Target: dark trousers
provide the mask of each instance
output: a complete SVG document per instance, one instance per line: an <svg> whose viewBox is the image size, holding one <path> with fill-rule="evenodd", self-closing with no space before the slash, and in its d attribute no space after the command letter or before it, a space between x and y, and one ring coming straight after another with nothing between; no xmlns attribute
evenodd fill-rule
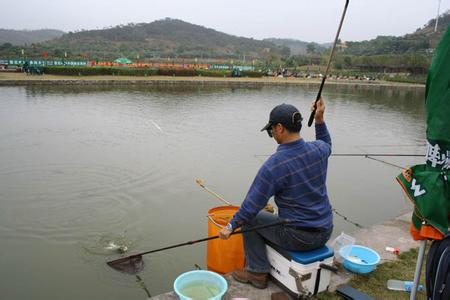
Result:
<svg viewBox="0 0 450 300"><path fill-rule="evenodd" d="M266 240L267 240L289 251L307 251L319 248L325 245L332 233L332 229L316 231L306 231L287 225L274 226L243 234L245 254L246 258L246 270L259 273L270 273L270 266L266 252ZM247 230L255 226L273 223L281 220L278 216L262 210L252 221L243 225L241 230Z"/></svg>

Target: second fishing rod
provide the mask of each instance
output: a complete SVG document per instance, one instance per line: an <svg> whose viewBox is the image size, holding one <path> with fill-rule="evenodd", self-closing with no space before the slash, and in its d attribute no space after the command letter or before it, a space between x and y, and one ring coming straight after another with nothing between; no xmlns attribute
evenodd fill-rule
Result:
<svg viewBox="0 0 450 300"><path fill-rule="evenodd" d="M195 179L195 182L206 191L217 198L223 202L228 205L233 205L233 204L226 200L223 197L204 185L204 184L203 180L199 179ZM340 217L345 221L359 228L363 228L365 227L360 224L352 220L343 214L339 212L334 208L331 208L333 212ZM264 209L269 212L274 213L275 209L269 202Z"/></svg>

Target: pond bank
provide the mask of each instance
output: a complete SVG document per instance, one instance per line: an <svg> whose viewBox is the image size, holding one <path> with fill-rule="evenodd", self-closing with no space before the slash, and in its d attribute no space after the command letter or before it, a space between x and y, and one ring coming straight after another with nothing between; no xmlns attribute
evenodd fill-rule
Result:
<svg viewBox="0 0 450 300"><path fill-rule="evenodd" d="M266 77L262 78L228 78L206 77L181 77L159 76L140 77L120 76L67 76L47 75L35 76L18 73L0 73L0 86L37 85L160 85L183 84L230 86L239 86L292 85L319 86L321 81L317 79L291 78ZM346 85L362 87L395 87L411 89L424 89L425 86L421 84L413 84L382 81L344 80L328 79L326 85Z"/></svg>
<svg viewBox="0 0 450 300"><path fill-rule="evenodd" d="M382 262L390 261L394 261L398 259L396 255L386 251L385 248L387 246L400 248L400 252L404 252L419 246L419 242L413 241L409 234L409 223L411 211L392 220L387 221L381 224L377 224L367 228L359 229L349 234L356 239L356 244L367 246L377 251L381 255ZM224 275L230 287L224 298L226 300L237 298L242 298L267 300L271 300L271 294L282 290L272 282L269 282L269 287L263 290L257 289L247 284L242 284L237 282L231 278L230 274ZM355 275L340 267L338 273L332 275L329 290L334 291L336 287L349 281ZM166 300L179 299L173 291L150 298L157 300Z"/></svg>

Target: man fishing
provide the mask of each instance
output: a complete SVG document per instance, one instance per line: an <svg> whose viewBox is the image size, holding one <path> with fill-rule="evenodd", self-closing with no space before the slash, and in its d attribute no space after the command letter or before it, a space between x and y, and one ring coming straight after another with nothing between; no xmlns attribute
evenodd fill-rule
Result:
<svg viewBox="0 0 450 300"><path fill-rule="evenodd" d="M226 227L221 230L219 235L223 239L228 239L233 230L239 227L245 230L258 225L267 224L282 220L288 220L288 224L267 228L252 232L244 233L244 245L246 260L246 268L242 270L235 270L232 274L233 278L239 282L252 284L255 288L267 288L270 266L266 253L266 240L290 251L307 251L322 247L330 238L333 228L332 209L327 195L326 182L328 159L331 153L331 138L324 121L325 106L321 98L316 104L315 123L316 141L305 142L300 133L302 125L302 117L299 111L294 106L287 104L278 105L271 111L269 121L261 131L266 131L279 145L276 152L267 159L258 172L240 208ZM276 215L262 210L273 195L280 214Z"/></svg>

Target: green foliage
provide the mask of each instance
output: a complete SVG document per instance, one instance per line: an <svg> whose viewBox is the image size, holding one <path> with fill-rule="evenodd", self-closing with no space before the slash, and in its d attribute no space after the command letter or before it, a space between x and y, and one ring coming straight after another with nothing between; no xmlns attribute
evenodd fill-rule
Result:
<svg viewBox="0 0 450 300"><path fill-rule="evenodd" d="M288 58L290 56L291 52L290 48L286 46L279 46L278 49L279 47L280 55L284 58Z"/></svg>
<svg viewBox="0 0 450 300"><path fill-rule="evenodd" d="M241 71L241 77L242 77L259 78L263 76L263 73L262 72L254 71Z"/></svg>
<svg viewBox="0 0 450 300"><path fill-rule="evenodd" d="M72 76L108 75L127 76L150 76L154 75L169 76L194 76L217 77L231 77L231 70L216 70L194 69L179 69L163 68L159 69L143 68L112 67L78 67L56 66L43 67L43 72L46 74ZM255 78L264 76L261 72L253 71L241 71L241 77L251 77Z"/></svg>
<svg viewBox="0 0 450 300"><path fill-rule="evenodd" d="M140 69L136 68L105 67L78 67L56 66L52 66L50 67L44 67L42 71L46 74L60 75L73 76L78 76L101 75L109 75L132 76L149 76L157 74L157 69L145 68Z"/></svg>
<svg viewBox="0 0 450 300"><path fill-rule="evenodd" d="M427 54L411 53L410 54L390 55L359 56L352 57L352 67L367 67L375 69L382 72L386 69L389 71L396 69L408 70L412 73L418 73L425 74L431 62L431 55Z"/></svg>
<svg viewBox="0 0 450 300"><path fill-rule="evenodd" d="M417 84L425 84L427 76L425 75L388 75L383 77L383 80L394 82L412 83Z"/></svg>
<svg viewBox="0 0 450 300"><path fill-rule="evenodd" d="M267 39L262 40L265 41L271 42L279 46L285 46L289 48L290 50L290 54L293 55L304 54L306 53L306 49L308 42L292 39L267 38L269 39Z"/></svg>
<svg viewBox="0 0 450 300"><path fill-rule="evenodd" d="M2 43L4 44L0 44L0 57L3 58L21 58L21 48L17 46L15 46L10 43Z"/></svg>
<svg viewBox="0 0 450 300"><path fill-rule="evenodd" d="M435 19L430 20L423 28L419 28L413 33L398 37L392 36L379 36L376 38L368 41L354 42L346 42L347 48L344 52L345 54L354 55L363 55L367 56L372 55L401 54L418 52L423 53L436 46L436 44L448 26L450 26L450 11L448 11L440 16L438 30L434 32Z"/></svg>
<svg viewBox="0 0 450 300"><path fill-rule="evenodd" d="M338 70L350 68L353 66L352 63L352 58L351 56L337 55L334 58L332 65L335 69L340 69Z"/></svg>
<svg viewBox="0 0 450 300"><path fill-rule="evenodd" d="M231 77L232 70L212 70L200 69L196 69L195 71L198 76L213 77Z"/></svg>
<svg viewBox="0 0 450 300"><path fill-rule="evenodd" d="M20 30L0 29L0 44L5 43L10 43L14 45L22 45L36 43L45 41L62 36L65 32L58 30L47 29L33 30Z"/></svg>
<svg viewBox="0 0 450 300"><path fill-rule="evenodd" d="M147 68L127 68L123 67L125 68L111 68L112 70L113 75L128 76L147 76L156 75L157 73L157 69Z"/></svg>
<svg viewBox="0 0 450 300"><path fill-rule="evenodd" d="M276 53L284 56L289 55L289 49L285 47L278 47L270 42L229 35L209 28L188 23L180 20L165 19L150 23L128 24L100 30L91 30L65 34L60 38L37 45L40 49L47 48L70 49L74 55L89 58L97 58L101 60L112 60L120 56L135 58L138 54L141 59L176 57L205 59L208 58L231 58L238 59L245 55L246 59L264 58L269 53Z"/></svg>
<svg viewBox="0 0 450 300"><path fill-rule="evenodd" d="M333 70L330 74L331 77L335 77L337 76L341 77L354 78L365 78L363 77L379 78L380 76L381 75L377 72L365 72L357 70L347 69L343 69L341 70Z"/></svg>
<svg viewBox="0 0 450 300"><path fill-rule="evenodd" d="M314 43L309 43L307 46L306 50L308 54L312 54L316 53L316 45L318 44Z"/></svg>
<svg viewBox="0 0 450 300"><path fill-rule="evenodd" d="M346 54L357 55L370 55L393 54L398 54L410 52L424 51L430 47L431 49L429 41L426 36L422 35L418 35L413 38L409 37L379 36L374 39L369 41L355 42L347 42L348 48L344 51Z"/></svg>
<svg viewBox="0 0 450 300"><path fill-rule="evenodd" d="M415 269L418 253L418 249L411 249L411 250L404 252L399 255L399 260L385 262L377 266L374 272L366 274L359 274L354 276L347 284L376 299L404 299L406 300L410 298L410 294L402 291L395 291L387 289L386 284L389 279L395 279L399 280L412 281L414 277ZM323 292L314 297L313 299L329 300L333 299L340 300L343 298L336 293ZM426 299L426 295L425 291L419 291L416 296L418 300ZM423 267L421 274L420 283L425 284L425 272ZM427 246L425 257L427 256L428 248Z"/></svg>
<svg viewBox="0 0 450 300"><path fill-rule="evenodd" d="M310 64L312 59L311 58L310 56L304 55L294 55L290 57L285 61L285 65L288 67L294 67L306 65Z"/></svg>
<svg viewBox="0 0 450 300"><path fill-rule="evenodd" d="M195 76L197 75L195 70L193 69L178 69L164 68L160 68L157 73L158 75L165 76Z"/></svg>

